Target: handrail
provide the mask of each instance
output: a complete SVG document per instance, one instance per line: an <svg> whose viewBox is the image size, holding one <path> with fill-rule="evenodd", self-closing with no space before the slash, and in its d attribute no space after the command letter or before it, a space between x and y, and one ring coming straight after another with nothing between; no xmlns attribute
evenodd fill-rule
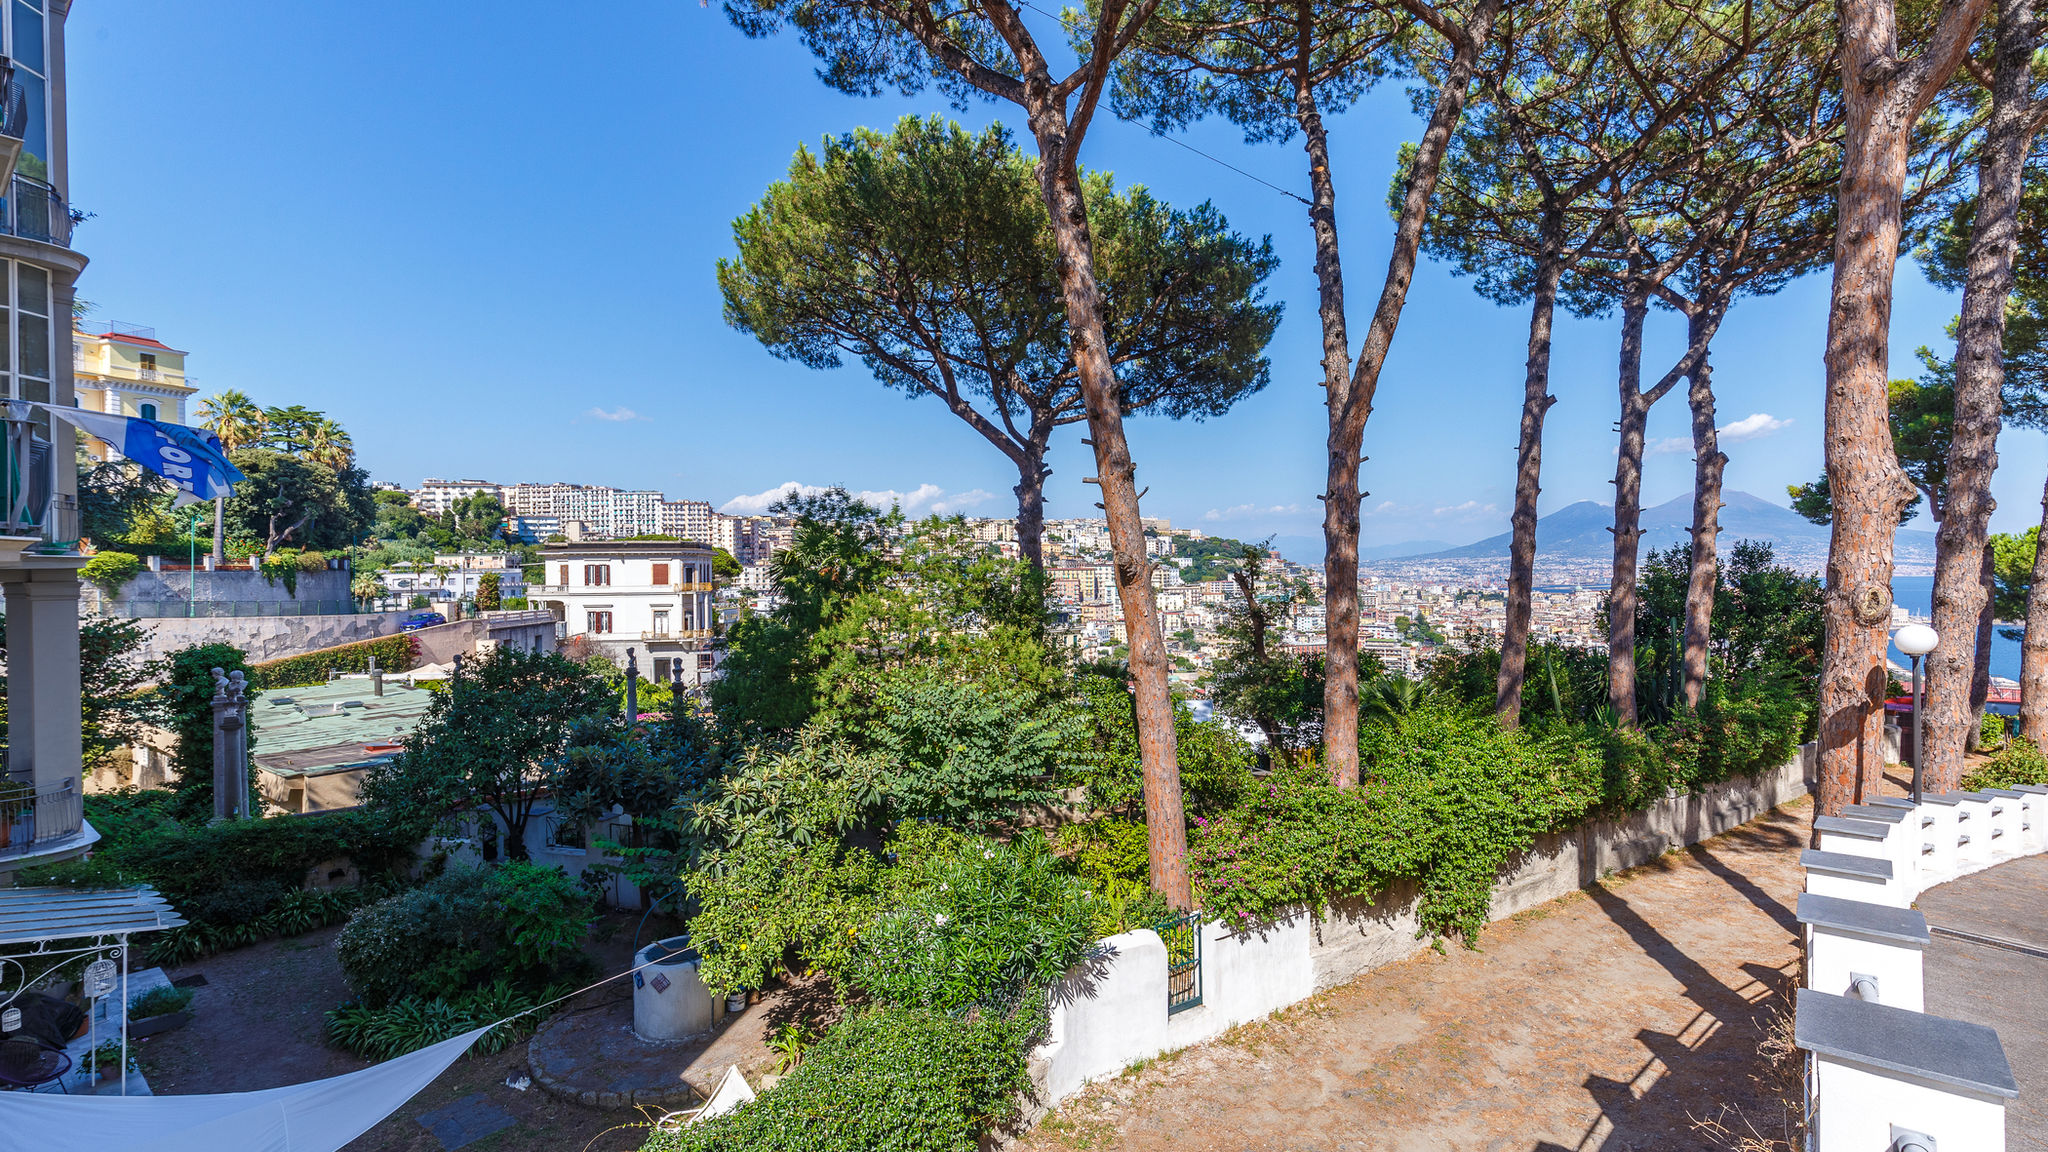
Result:
<svg viewBox="0 0 2048 1152"><path fill-rule="evenodd" d="M68 247L71 237L72 218L68 207L53 185L17 174L12 179L7 189L4 218L0 218L0 229L15 236Z"/></svg>
<svg viewBox="0 0 2048 1152"><path fill-rule="evenodd" d="M35 846L76 834L83 827L82 796L74 781L66 780L61 785L33 794L0 799L0 856L19 855L33 851Z"/></svg>

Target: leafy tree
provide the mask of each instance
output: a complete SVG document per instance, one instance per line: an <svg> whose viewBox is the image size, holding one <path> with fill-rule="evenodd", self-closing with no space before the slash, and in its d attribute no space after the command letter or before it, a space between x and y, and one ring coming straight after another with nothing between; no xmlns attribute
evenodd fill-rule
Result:
<svg viewBox="0 0 2048 1152"><path fill-rule="evenodd" d="M268 554L289 543L322 551L346 549L374 523L377 511L364 470L352 466L338 470L324 464L269 449L248 449L231 454L232 461L247 477L226 502L225 518L233 535L250 540Z"/></svg>
<svg viewBox="0 0 2048 1152"><path fill-rule="evenodd" d="M497 542L502 540L504 523L508 512L499 497L491 493L475 492L457 499L442 517L443 526L450 530L458 539Z"/></svg>
<svg viewBox="0 0 2048 1152"><path fill-rule="evenodd" d="M501 607L502 599L500 593L500 575L495 572L487 572L479 578L475 601L478 611L495 611Z"/></svg>
<svg viewBox="0 0 2048 1152"><path fill-rule="evenodd" d="M399 757L366 773L361 792L365 804L385 806L395 817L425 829L448 825L480 807L495 815L506 829L510 858L526 860L525 831L540 793L550 782L550 766L561 756L575 722L612 713L613 697L605 683L582 666L555 653L530 653L505 646L466 665L430 703L425 717Z"/></svg>
<svg viewBox="0 0 2048 1152"><path fill-rule="evenodd" d="M819 77L844 93L873 94L892 86L908 96L935 82L956 101L978 96L1013 104L1027 118L1037 151L1036 174L1059 258L1055 265L1088 425L1131 655L1146 773L1152 883L1176 908L1192 908L1167 659L1145 546L1135 465L1124 428L1120 385L1109 347L1107 309L1080 167L1080 150L1116 63L1155 12L1157 0L1106 0L1092 15L1061 25L1073 42L1075 65L1062 76L1012 0L989 0L969 9L945 9L929 0L733 0L725 11L750 36L768 36L790 23L825 64ZM1499 0L1479 0L1486 12Z"/></svg>
<svg viewBox="0 0 2048 1152"><path fill-rule="evenodd" d="M167 480L127 460L95 461L80 449L77 456L80 535L104 548L131 542L131 534L141 525L170 524L169 507L173 489Z"/></svg>
<svg viewBox="0 0 2048 1152"><path fill-rule="evenodd" d="M713 568L714 576L722 580L730 580L743 575L743 565L726 549L720 547L714 549Z"/></svg>
<svg viewBox="0 0 2048 1152"><path fill-rule="evenodd" d="M865 129L823 141L819 155L801 148L782 181L733 226L739 254L717 268L728 322L758 337L775 354L818 369L840 367L843 354L858 357L884 385L912 395L936 397L1018 468L1018 544L1024 558L1041 565L1045 456L1056 428L1086 420L1057 273L1058 255L1028 160L999 125L976 136L938 118L905 117L889 135ZM1278 264L1269 246L1237 236L1208 204L1184 213L1160 203L1139 187L1119 192L1107 174L1084 175L1111 363L1123 411L1199 417L1218 415L1268 381L1263 349L1277 325L1280 308L1262 303L1261 283Z"/></svg>
<svg viewBox="0 0 2048 1152"><path fill-rule="evenodd" d="M191 646L171 653L164 661L163 679L155 694L154 707L161 723L178 739L174 761L177 777L172 786L176 794L174 809L180 819L189 822L204 821L214 813L212 703L215 690L212 669L219 668L225 673L242 672L246 678L253 678L253 670L240 649L226 643ZM256 802L255 776L251 772L252 811L260 810ZM252 729L246 740L252 756L258 740ZM253 705L260 691L252 687L246 692Z"/></svg>
<svg viewBox="0 0 2048 1152"><path fill-rule="evenodd" d="M1396 5L1360 0L1177 0L1163 5L1157 19L1131 21L1136 50L1115 67L1115 106L1125 115L1149 115L1160 130L1185 125L1214 111L1243 129L1248 142L1303 140L1311 198L1305 201L1314 242L1327 424L1324 532L1326 548L1325 764L1341 787L1358 783L1356 704L1358 680L1357 554L1361 498L1359 471L1364 431L1414 271L1444 154L1463 113L1475 67L1492 34L1500 0L1429 4L1413 0ZM1427 83L1417 97L1431 100L1428 124L1396 191L1397 223L1384 283L1354 366L1336 216L1336 186L1324 116L1341 112L1378 78L1398 68L1421 74ZM1122 4L1101 0L1090 7L1105 20L1121 20Z"/></svg>
<svg viewBox="0 0 2048 1152"><path fill-rule="evenodd" d="M1221 537L1208 537L1200 540L1183 537L1175 540L1173 556L1192 561L1181 569L1182 580L1188 583L1204 583L1228 578L1234 565L1245 555L1246 544L1238 540Z"/></svg>
<svg viewBox="0 0 2048 1152"><path fill-rule="evenodd" d="M1221 629L1226 644L1211 680L1211 695L1218 712L1256 724L1265 735L1269 749L1282 755L1303 748L1320 738L1324 696L1322 661L1275 651L1298 599L1293 588L1260 589L1267 559L1266 544L1241 545L1236 564L1229 573L1241 597Z"/></svg>

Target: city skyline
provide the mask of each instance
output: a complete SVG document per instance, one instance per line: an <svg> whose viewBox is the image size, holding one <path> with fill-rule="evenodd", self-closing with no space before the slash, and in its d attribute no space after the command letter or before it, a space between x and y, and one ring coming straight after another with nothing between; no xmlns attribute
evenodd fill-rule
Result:
<svg viewBox="0 0 2048 1152"><path fill-rule="evenodd" d="M947 113L978 129L999 116L986 104L951 112L939 97L850 99L806 78L814 64L795 38L745 39L713 8L625 5L589 25L456 11L421 12L416 35L388 43L355 35L343 9L230 4L184 13L118 0L81 12L72 38L79 142L73 180L96 260L80 286L101 317L153 324L192 355L202 393L237 387L264 404L307 404L348 426L372 475L410 485L427 476L552 479L648 490L747 509L789 482L903 495L907 509L1009 515L1014 468L936 404L886 393L858 366L822 373L780 361L721 321L712 267L731 247L728 225L782 175L798 144L909 113ZM1240 538L1319 534L1322 432L1310 253L1299 203L1133 125L1105 120L1083 158L1182 206L1213 200L1240 232L1270 235L1283 262L1267 288L1288 309L1271 349L1273 384L1226 416L1202 424L1132 421L1146 513ZM1439 264L1424 263L1367 434L1365 544L1476 540L1506 527L1527 313L1489 304ZM1731 488L1773 500L1819 472L1826 276L1809 276L1770 299L1738 303L1714 352ZM1611 498L1616 319L1561 320L1541 511ZM1399 143L1418 134L1403 91L1392 85L1333 120L1351 264L1377 272L1390 236L1380 198ZM1912 375L1919 344L1941 345L1956 303L1904 262L1894 320L1894 374ZM2048 440L2012 428L2002 437L1995 530L2018 531L2033 521ZM1288 190L1301 182L1298 144L1247 147L1228 126L1207 121L1174 138ZM1682 395L1653 412L1644 499L1654 505L1691 487ZM1092 512L1081 432L1068 428L1052 448L1048 515ZM1646 366L1675 356L1680 321L1666 312L1652 316ZM137 139L182 157L157 180L131 179ZM530 73L504 63L541 58L578 81L531 91ZM740 116L703 117L709 107L744 107Z"/></svg>

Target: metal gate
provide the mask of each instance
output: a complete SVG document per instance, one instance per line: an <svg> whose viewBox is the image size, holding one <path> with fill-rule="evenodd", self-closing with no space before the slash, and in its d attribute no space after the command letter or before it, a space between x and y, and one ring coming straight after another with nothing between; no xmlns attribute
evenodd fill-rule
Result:
<svg viewBox="0 0 2048 1152"><path fill-rule="evenodd" d="M1201 953L1201 918L1199 912L1190 912L1157 922L1153 927L1167 948L1169 964L1167 986L1169 1016L1182 1010L1199 1006L1203 1000Z"/></svg>

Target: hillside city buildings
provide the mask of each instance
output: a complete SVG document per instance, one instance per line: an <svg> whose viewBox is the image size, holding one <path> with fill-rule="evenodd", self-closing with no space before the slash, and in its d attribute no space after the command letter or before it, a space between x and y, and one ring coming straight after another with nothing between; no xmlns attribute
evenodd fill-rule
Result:
<svg viewBox="0 0 2048 1152"><path fill-rule="evenodd" d="M693 689L714 678L720 654L714 643L716 613L712 547L692 541L601 541L547 545L542 554L543 582L527 586L530 603L554 613L566 638L579 639L592 651L625 668L630 648L641 677Z"/></svg>

